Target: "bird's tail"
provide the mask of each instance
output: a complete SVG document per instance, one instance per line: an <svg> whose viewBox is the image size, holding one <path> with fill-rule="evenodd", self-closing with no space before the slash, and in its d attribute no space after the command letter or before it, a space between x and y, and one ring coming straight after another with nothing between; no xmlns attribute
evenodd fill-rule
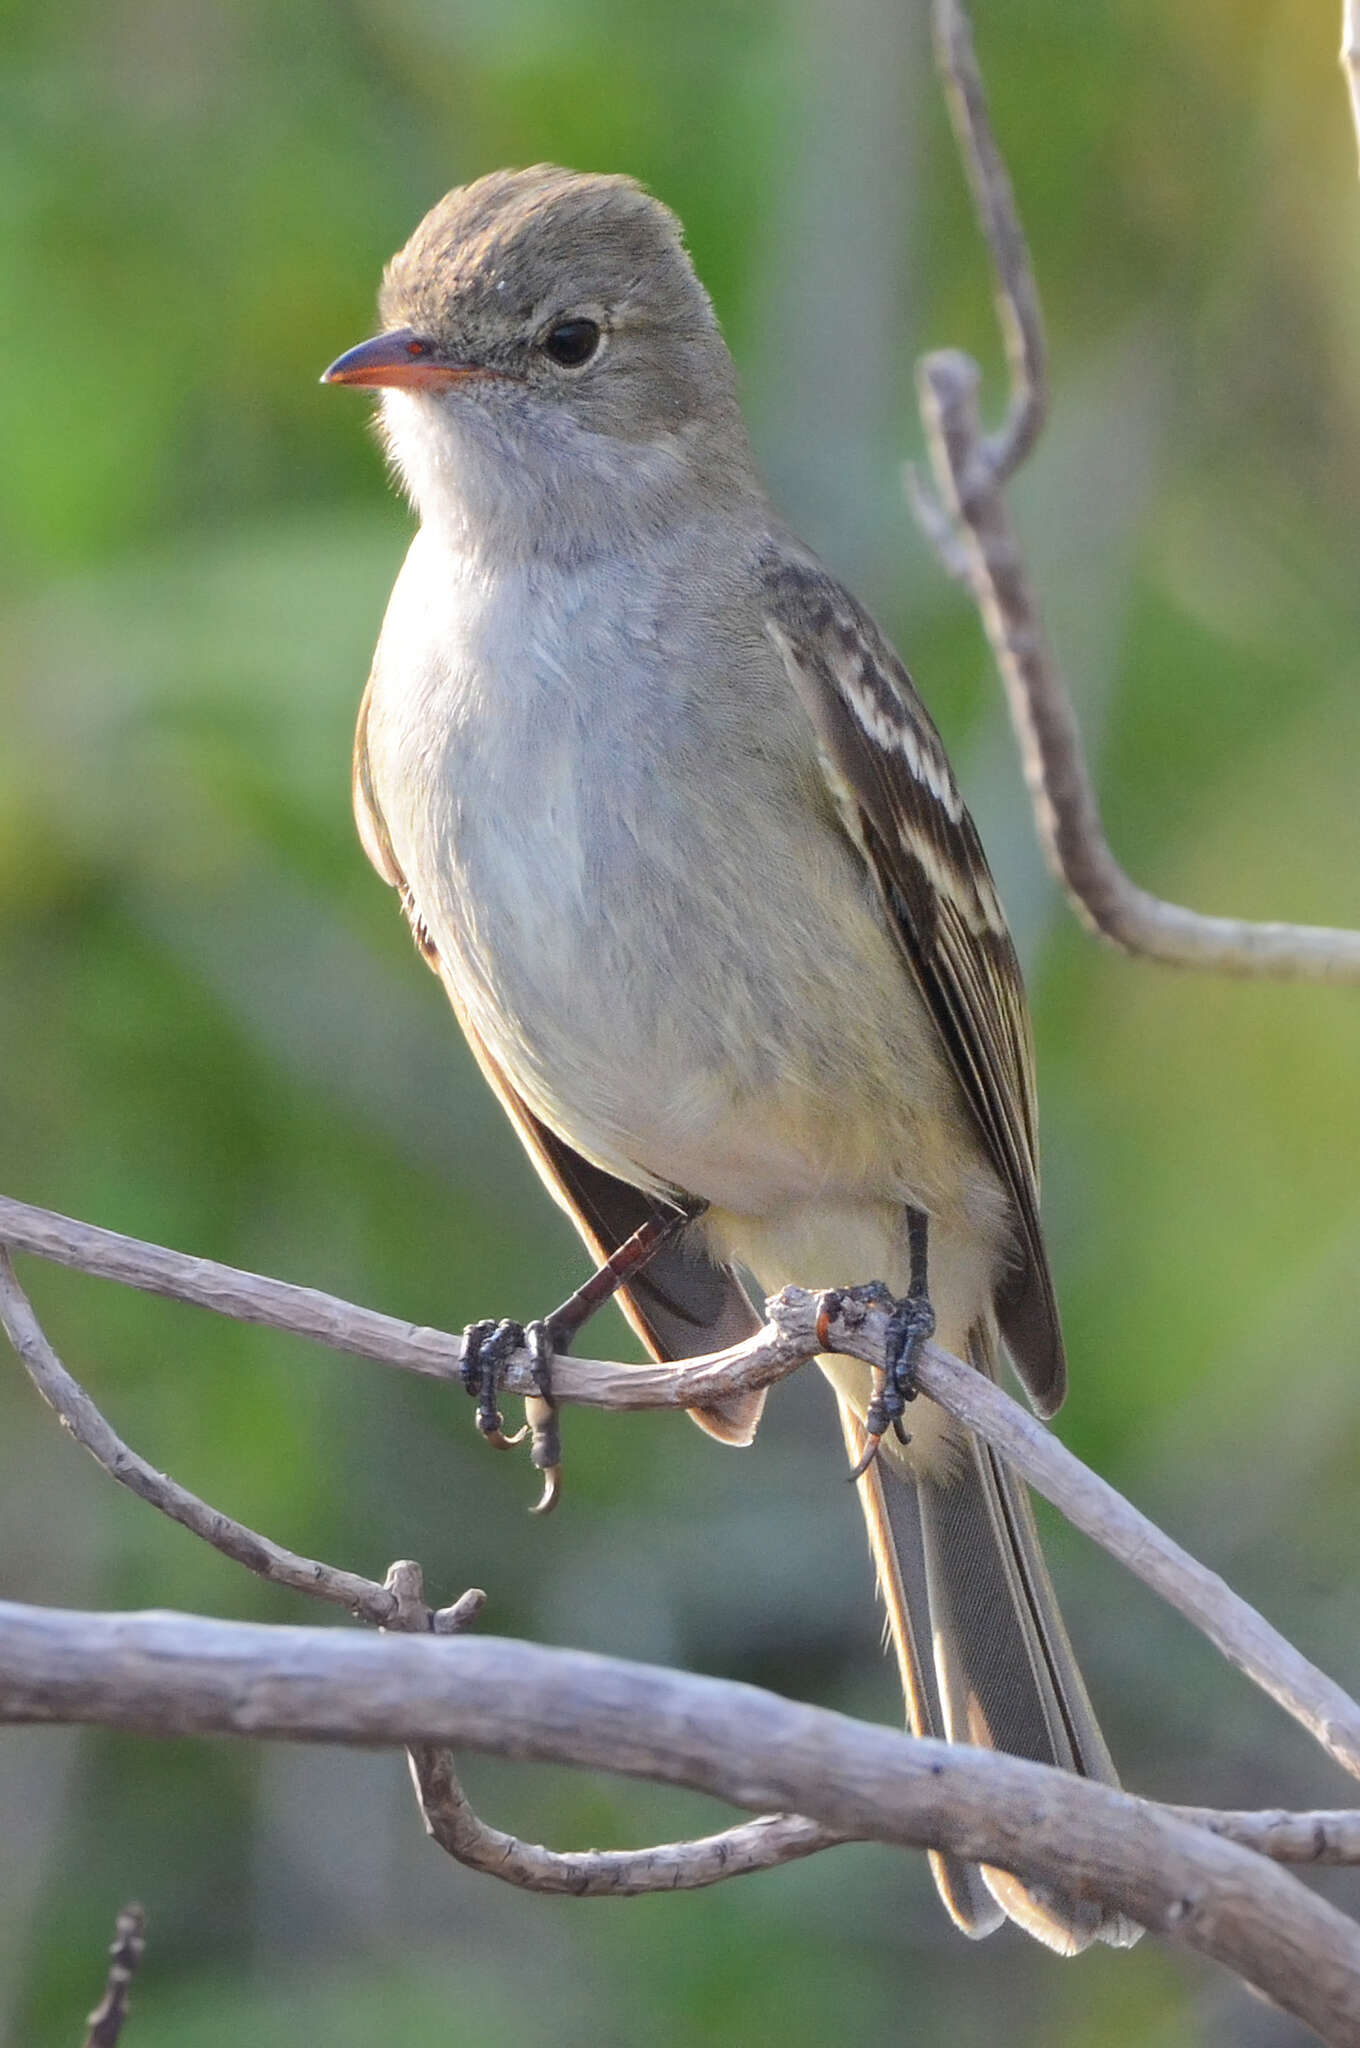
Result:
<svg viewBox="0 0 1360 2048"><path fill-rule="evenodd" d="M933 1476L912 1474L904 1463L881 1454L857 1482L913 1733L997 1749L1114 1784L1118 1781L1061 1619L1025 1487L988 1447L960 1428L954 1459L936 1462ZM949 1913L964 1932L980 1939L1008 1916L1053 1950L1074 1955L1096 1940L1126 1947L1141 1931L1120 1915L940 1852L931 1853L932 1872ZM842 1398L839 1405L848 1452L857 1461L865 1442L863 1424ZM991 1339L980 1331L969 1346L973 1364L992 1374Z"/></svg>

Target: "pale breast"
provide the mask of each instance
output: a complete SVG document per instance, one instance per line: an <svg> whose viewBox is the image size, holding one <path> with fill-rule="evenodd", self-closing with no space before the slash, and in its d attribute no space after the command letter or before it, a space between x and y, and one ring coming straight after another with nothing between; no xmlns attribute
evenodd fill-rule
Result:
<svg viewBox="0 0 1360 2048"><path fill-rule="evenodd" d="M687 578L676 564L657 581L613 575L607 593L588 575L484 577L419 536L393 595L375 669L368 733L375 791L398 859L438 950L456 1001L534 1112L605 1169L645 1185L680 1188L741 1214L767 1213L821 1185L879 1183L890 1198L916 1193L934 1208L957 1200L955 1162L938 1140L939 1111L954 1095L946 1063L857 857L833 822L807 731L757 622L718 607L701 620L683 607Z"/></svg>

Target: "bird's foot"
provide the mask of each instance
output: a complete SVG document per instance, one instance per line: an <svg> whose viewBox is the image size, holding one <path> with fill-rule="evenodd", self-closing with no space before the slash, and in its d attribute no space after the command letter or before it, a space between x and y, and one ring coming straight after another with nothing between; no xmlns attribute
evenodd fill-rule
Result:
<svg viewBox="0 0 1360 2048"><path fill-rule="evenodd" d="M497 1402L500 1381L506 1359L526 1342L523 1326L512 1321L486 1319L469 1324L464 1330L460 1374L465 1391L477 1402L477 1427L489 1444L498 1449L509 1449L522 1440L523 1430L510 1437L504 1433L504 1420Z"/></svg>
<svg viewBox="0 0 1360 2048"><path fill-rule="evenodd" d="M460 1375L465 1389L477 1403L477 1427L487 1442L497 1449L512 1449L529 1436L531 1461L544 1475L543 1492L532 1513L549 1513L560 1497L562 1468L560 1429L551 1387L551 1367L554 1354L567 1348L550 1318L523 1325L510 1320L474 1322L464 1330ZM507 1435L497 1398L506 1360L521 1348L530 1351L537 1394L526 1397L526 1424L512 1435Z"/></svg>
<svg viewBox="0 0 1360 2048"><path fill-rule="evenodd" d="M900 1444L911 1440L902 1420L907 1404L917 1397L916 1369L921 1350L935 1330L935 1315L927 1294L914 1288L900 1299L894 1297L882 1282L837 1292L833 1305L829 1296L819 1318L819 1327L848 1300L867 1308L878 1307L889 1310L883 1368L873 1367L873 1392L865 1413L866 1444L849 1477L855 1481L867 1471L878 1454L884 1436L890 1428Z"/></svg>

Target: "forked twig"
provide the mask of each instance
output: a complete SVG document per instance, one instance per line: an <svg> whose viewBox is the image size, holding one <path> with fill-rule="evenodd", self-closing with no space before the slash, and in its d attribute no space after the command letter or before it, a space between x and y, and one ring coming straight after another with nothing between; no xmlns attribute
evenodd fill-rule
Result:
<svg viewBox="0 0 1360 2048"><path fill-rule="evenodd" d="M1001 487L1035 443L1046 406L1045 354L1037 287L1009 178L992 130L964 0L935 0L935 41L939 68L993 268L994 293L1011 373L1007 421L996 435L985 434L978 406L980 372L974 360L956 349L931 353L917 366L920 407L938 500L912 475L908 488L919 518L948 571L970 583L1004 686L1041 845L1083 919L1098 933L1126 950L1166 962L1240 976L1360 983L1360 931L1208 916L1156 897L1133 883L1108 847L1074 709L1057 672ZM1354 96L1359 92L1360 42L1356 0L1347 0L1343 51Z"/></svg>
<svg viewBox="0 0 1360 2048"><path fill-rule="evenodd" d="M117 1916L114 1941L109 1950L110 1960L103 1996L99 2004L88 2016L84 2048L117 2048L128 2008L131 1986L142 1958L145 1946L145 1912L139 1904L129 1903Z"/></svg>

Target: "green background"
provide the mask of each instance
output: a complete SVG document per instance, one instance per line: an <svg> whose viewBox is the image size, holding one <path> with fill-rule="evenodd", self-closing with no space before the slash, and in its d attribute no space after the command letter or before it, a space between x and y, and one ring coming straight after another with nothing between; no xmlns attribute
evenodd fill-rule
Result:
<svg viewBox="0 0 1360 2048"><path fill-rule="evenodd" d="M1074 1368L1064 1438L1353 1687L1360 1636L1355 1475L1360 1458L1357 994L1234 984L1122 960L1082 934L1042 871L977 619L932 562L903 509L898 466L918 448L911 367L926 346L977 348L1000 397L985 273L929 63L923 0L710 0L676 11L629 0L73 0L11 0L0 89L0 1185L15 1196L437 1324L541 1311L581 1275L583 1260L472 1070L438 991L353 837L346 788L352 715L410 519L386 483L361 400L316 385L323 364L369 332L380 264L449 184L538 158L636 173L680 212L733 344L760 450L786 512L892 629L939 718L987 838L1030 972L1038 1035L1049 1223ZM1360 603L1354 498L1360 470L1360 197L1331 7L1288 0L1000 0L980 7L979 42L1045 291L1057 405L1015 505L1093 754L1113 841L1139 881L1204 909L1360 923ZM1211 1966L1156 1943L1063 1965L1011 1933L969 1949L937 1910L919 1859L855 1849L697 1895L618 1903L534 1900L457 1869L424 1841L397 1757L24 1730L0 1741L0 2040L35 2048L77 2040L120 1902L144 1899L152 1935L126 2048L294 2044L821 2043L840 2039L1268 2045L1302 2037ZM568 1501L551 1522L530 1521L527 1467L487 1453L451 1392L25 1261L25 1274L64 1358L144 1455L277 1540L374 1575L412 1554L440 1599L483 1584L494 1629L729 1674L888 1721L898 1712L830 1407L813 1374L778 1393L755 1451L726 1454L680 1420L567 1417ZM1130 1786L1191 1802L1337 1804L1348 1787L1293 1727L1113 1565L1061 1530L1052 1545L1074 1636ZM30 1601L316 1620L118 1492L59 1432L16 1369L0 1359L0 1588ZM491 1820L557 1846L639 1843L717 1824L713 1805L620 1782L471 1761L468 1784Z"/></svg>

